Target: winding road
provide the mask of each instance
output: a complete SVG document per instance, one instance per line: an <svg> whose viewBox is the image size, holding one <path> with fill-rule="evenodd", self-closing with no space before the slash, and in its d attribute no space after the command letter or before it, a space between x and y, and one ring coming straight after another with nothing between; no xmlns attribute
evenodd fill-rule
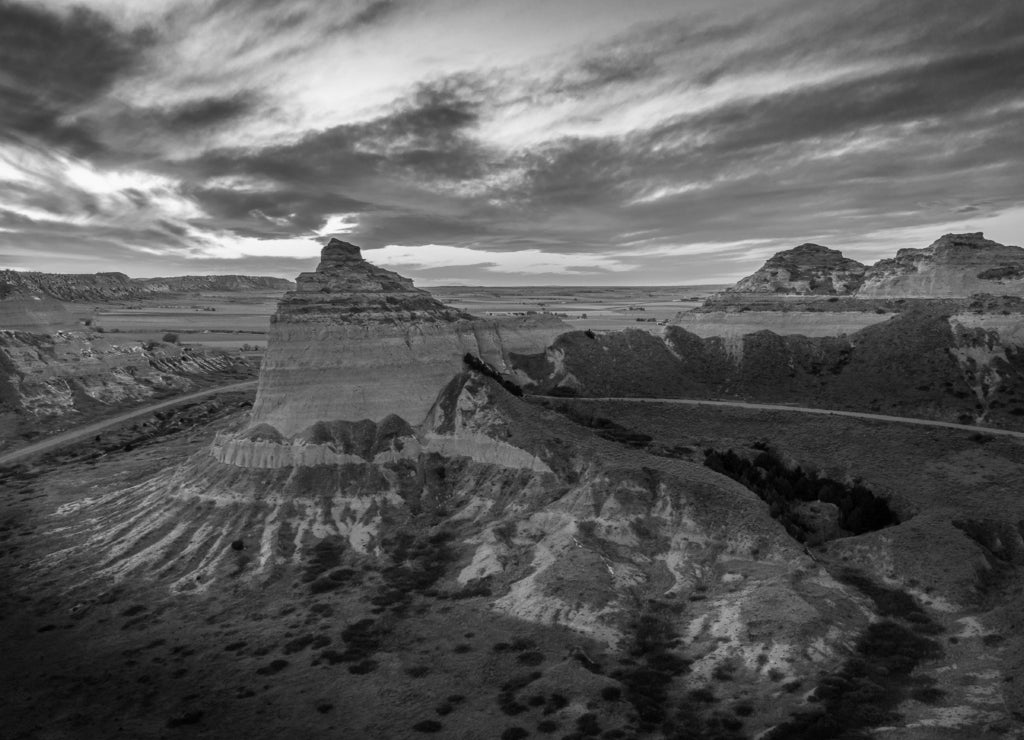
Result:
<svg viewBox="0 0 1024 740"><path fill-rule="evenodd" d="M0 466L6 466L28 458L95 435L108 428L119 425L136 418L146 416L163 409L212 395L251 389L257 386L258 380L252 380L232 384L212 387L185 395L172 398L132 410L80 427L75 428L55 435L0 456Z"/></svg>
<svg viewBox="0 0 1024 740"><path fill-rule="evenodd" d="M537 396L554 401L595 402L620 402L683 405L700 405L849 417L861 419L937 427L1024 439L1024 432L953 423L934 420L859 412L773 404L765 404L735 401L722 401L695 399L611 397L588 398L584 397L567 398L563 397ZM0 455L0 466L6 466L28 458L92 436L104 430L139 417L147 416L159 410L212 395L255 388L259 381L251 380L233 384L209 388L189 394L165 400L116 415L109 418L61 433L19 449Z"/></svg>
<svg viewBox="0 0 1024 740"><path fill-rule="evenodd" d="M570 398L545 396L546 399L563 401L567 400L586 402L622 402L688 405L702 405L800 413L849 417L863 419L947 428L979 433L1013 437L1024 440L1024 432L961 424L919 418L874 414L863 412L836 410L776 404L765 404L734 401L722 401L691 399L658 398L607 397L597 398L575 397Z"/></svg>

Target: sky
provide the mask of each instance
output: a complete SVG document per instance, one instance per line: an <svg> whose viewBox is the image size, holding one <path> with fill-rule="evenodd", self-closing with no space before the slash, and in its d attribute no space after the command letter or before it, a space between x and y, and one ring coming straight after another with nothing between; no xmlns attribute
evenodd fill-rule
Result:
<svg viewBox="0 0 1024 740"><path fill-rule="evenodd" d="M869 264L906 247L925 247L945 232L978 231L1006 244L1024 244L1024 4L1018 0L442 0L35 0L0 2L0 268L62 272L122 271L134 277L224 273L293 276L315 266L321 246L332 236L360 245L367 260L414 278L419 285L659 285L731 282L757 269L772 254L810 240Z"/></svg>

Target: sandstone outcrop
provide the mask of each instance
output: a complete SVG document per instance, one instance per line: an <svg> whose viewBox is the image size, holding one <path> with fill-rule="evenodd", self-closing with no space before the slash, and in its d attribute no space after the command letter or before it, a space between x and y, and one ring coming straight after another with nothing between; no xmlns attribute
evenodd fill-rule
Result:
<svg viewBox="0 0 1024 740"><path fill-rule="evenodd" d="M0 330L0 416L7 415L9 427L0 444L11 442L19 433L38 430L39 425L62 424L79 412L96 410L103 407L141 401L162 393L183 392L204 381L249 376L253 370L242 361L224 354L160 343L145 345L136 341L117 342L106 336L75 332L56 332L47 335L18 331Z"/></svg>
<svg viewBox="0 0 1024 740"><path fill-rule="evenodd" d="M946 234L924 249L901 249L895 258L881 260L868 269L858 293L860 297L948 298L963 298L979 293L1002 295L1024 296L1024 248L1004 245L985 238L982 232L962 234Z"/></svg>
<svg viewBox="0 0 1024 740"><path fill-rule="evenodd" d="M844 257L840 251L810 243L806 243L779 253L769 259L761 269L736 284L729 292L751 293L849 295L855 292L862 282L866 267L855 260Z"/></svg>
<svg viewBox="0 0 1024 740"><path fill-rule="evenodd" d="M1024 408L1019 396L1024 387L1024 311L976 312L957 301L934 301L913 306L898 315L879 316L884 320L842 336L781 335L769 329L740 334L719 330L715 336L700 336L680 326L667 326L663 338L636 330L591 336L578 331L561 336L543 355L516 359L522 372L533 380L528 386L537 393L606 397L734 398L740 400L794 404L928 418L965 423L981 422L1012 429L1023 428Z"/></svg>
<svg viewBox="0 0 1024 740"><path fill-rule="evenodd" d="M364 261L358 247L333 239L324 249L317 271L299 275L296 290L285 294L272 321L251 424L268 424L288 438L321 421L370 419L377 422L394 413L415 425L422 421L441 388L462 368L462 358L467 352L478 356L501 372L510 371L512 354L539 352L568 328L560 320L546 315L494 320L479 319L443 305L427 292L414 287L411 280Z"/></svg>
<svg viewBox="0 0 1024 740"><path fill-rule="evenodd" d="M999 244L978 233L946 234L924 249L901 249L894 258L880 260L870 267L844 257L840 251L813 244L806 244L775 254L760 269L717 297L718 302L728 304L730 296L769 294L780 296L812 296L816 295L853 296L860 299L945 298L966 298L979 293L1024 297L1024 248Z"/></svg>

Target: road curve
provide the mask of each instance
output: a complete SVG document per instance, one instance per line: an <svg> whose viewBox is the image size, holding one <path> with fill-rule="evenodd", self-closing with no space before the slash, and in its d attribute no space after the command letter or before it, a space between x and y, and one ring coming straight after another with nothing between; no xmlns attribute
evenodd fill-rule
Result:
<svg viewBox="0 0 1024 740"><path fill-rule="evenodd" d="M108 428L122 424L135 418L149 415L156 411L208 396L222 393L246 390L257 387L257 379L233 384L213 387L182 396L172 398L125 412L109 418L66 431L19 449L0 455L0 466L10 465L24 459L92 436Z"/></svg>
<svg viewBox="0 0 1024 740"><path fill-rule="evenodd" d="M765 404L734 401L721 401L694 399L612 397L591 398L585 397L562 397L540 396L545 399L562 401L623 402L654 403L685 405L701 405L733 407L750 409L851 417L862 419L947 428L972 432L1013 437L1024 440L1024 432L961 424L925 419L858 412L774 404Z"/></svg>

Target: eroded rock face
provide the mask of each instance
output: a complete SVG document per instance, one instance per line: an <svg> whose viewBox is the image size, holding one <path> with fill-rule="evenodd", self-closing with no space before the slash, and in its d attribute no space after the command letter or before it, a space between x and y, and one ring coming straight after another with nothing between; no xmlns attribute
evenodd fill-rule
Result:
<svg viewBox="0 0 1024 740"><path fill-rule="evenodd" d="M922 297L927 298L966 297L978 293L989 293L997 295L1024 295L1024 249L1014 246L1007 246L985 238L982 232L961 234L946 234L924 249L901 249L895 258L882 260L868 268L858 295L862 297Z"/></svg>
<svg viewBox="0 0 1024 740"><path fill-rule="evenodd" d="M756 293L846 295L854 293L861 284L866 267L858 261L843 257L841 251L810 243L806 243L779 253L769 259L761 269L736 284L729 292Z"/></svg>
<svg viewBox="0 0 1024 740"><path fill-rule="evenodd" d="M174 390L184 391L192 387L196 379L245 369L236 365L240 362L231 356L160 343L145 345L136 341L116 342L105 336L78 332L57 332L46 335L26 332L0 330L0 411L11 410L27 418L56 417L76 412L91 403L107 405L146 399L161 391Z"/></svg>
<svg viewBox="0 0 1024 740"><path fill-rule="evenodd" d="M501 371L510 370L510 354L539 352L568 328L556 318L543 316L496 320L479 319L441 304L427 292L414 287L411 280L364 261L357 246L333 239L324 249L317 271L299 275L296 290L285 294L273 319L251 424L268 424L288 438L321 421L369 419L376 422L393 413L416 425L422 421L440 389L461 369L463 356L470 351Z"/></svg>

